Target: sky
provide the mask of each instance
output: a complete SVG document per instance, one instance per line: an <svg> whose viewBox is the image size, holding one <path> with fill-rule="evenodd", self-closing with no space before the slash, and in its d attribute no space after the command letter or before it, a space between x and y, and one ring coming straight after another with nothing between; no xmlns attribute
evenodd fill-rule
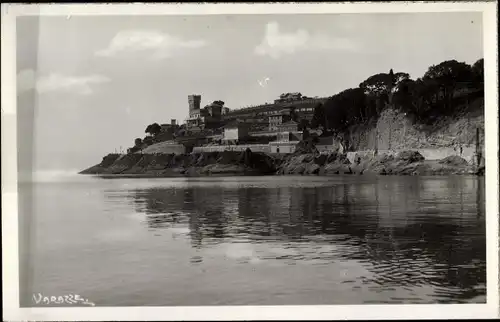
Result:
<svg viewBox="0 0 500 322"><path fill-rule="evenodd" d="M188 115L188 94L201 94L203 106L215 100L223 100L230 109L270 102L285 92L300 92L304 95L325 97L356 86L371 75L392 69L396 72L408 72L413 79L423 76L429 66L451 59L472 63L483 57L483 42L481 13L409 13L403 14L229 15L166 16L67 16L17 17L17 84L18 144L32 149L32 166L34 170L81 170L100 162L105 154L132 146L135 138L144 136L145 127L153 122L169 124L171 117L182 122Z"/></svg>

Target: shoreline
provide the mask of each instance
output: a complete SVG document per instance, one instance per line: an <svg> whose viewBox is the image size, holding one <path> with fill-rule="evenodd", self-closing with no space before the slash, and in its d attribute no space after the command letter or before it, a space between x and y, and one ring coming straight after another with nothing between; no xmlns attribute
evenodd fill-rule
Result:
<svg viewBox="0 0 500 322"><path fill-rule="evenodd" d="M432 176L455 175L471 175L484 176L484 165L477 166L470 164L459 156L450 156L440 160L426 160L418 151L405 151L395 155L384 154L375 156L357 155L353 164L347 159L347 155L335 152L329 154L303 153L284 155L277 157L264 153L247 150L242 152L227 151L184 154L185 155L164 154L146 155L134 154L122 155L110 154L104 157L102 162L78 173L84 175L95 175L101 178L149 178L225 176L258 176L295 175L328 176L349 175Z"/></svg>
<svg viewBox="0 0 500 322"><path fill-rule="evenodd" d="M350 175L346 174L301 174L289 174L285 175L275 174L251 174L229 173L224 174L201 175L195 176L177 175L159 174L79 174L84 176L95 177L101 179L155 179L178 178L206 178L210 177L214 178L235 177L320 177L327 178L338 177L361 176L357 174ZM451 174L430 174L414 175L420 177L448 177L452 176L457 177L465 176L474 177L485 177L476 174L466 173L455 173ZM410 175L403 175L399 174L393 175L383 175L372 173L368 173L361 175L367 177L377 177L381 176L388 177L407 177Z"/></svg>

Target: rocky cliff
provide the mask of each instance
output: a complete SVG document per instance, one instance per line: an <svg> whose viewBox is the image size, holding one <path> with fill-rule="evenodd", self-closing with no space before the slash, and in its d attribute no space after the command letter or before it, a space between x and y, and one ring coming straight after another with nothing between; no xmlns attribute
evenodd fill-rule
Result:
<svg viewBox="0 0 500 322"><path fill-rule="evenodd" d="M247 149L245 152L235 152L231 151L219 152L197 153L177 155L173 154L129 154L125 155L111 154L104 157L100 163L80 172L80 174L110 175L119 176L187 176L210 175L261 175L272 174L276 172L275 159L263 153L253 152Z"/></svg>
<svg viewBox="0 0 500 322"><path fill-rule="evenodd" d="M360 175L366 174L383 175L432 175L473 174L484 175L484 165L475 166L458 156L450 156L440 160L427 160L417 151L403 151L396 154L384 154L376 155L356 154L352 163L345 154L334 152L329 154L309 153L300 153L278 156L272 156L258 152L252 152L248 149L243 152L226 151L222 152L196 153L180 155L168 154L132 154L124 155L110 154L104 157L101 163L80 172L80 174L91 174L105 176L155 177L226 175L341 175L347 174Z"/></svg>
<svg viewBox="0 0 500 322"><path fill-rule="evenodd" d="M381 114L376 123L368 125L358 126L354 126L349 129L347 134L351 143L352 150L357 151L377 149L382 150L412 150L426 148L447 148L462 145L476 145L476 129L480 130L480 146L484 146L484 98L480 97L472 100L467 104L467 107L461 106L455 108L465 110L452 117L444 117L430 125L418 124L404 113L398 111L392 108L385 109Z"/></svg>
<svg viewBox="0 0 500 322"><path fill-rule="evenodd" d="M396 154L384 154L367 156L366 154L355 155L355 162L351 163L347 158L345 154L336 153L324 154L309 154L291 155L284 157L276 162L276 174L287 175L361 175L365 174L382 175L439 175L462 174L473 174L484 175L484 164L479 167L472 165L462 158L458 156L450 156L440 160L426 160L418 151L402 151Z"/></svg>

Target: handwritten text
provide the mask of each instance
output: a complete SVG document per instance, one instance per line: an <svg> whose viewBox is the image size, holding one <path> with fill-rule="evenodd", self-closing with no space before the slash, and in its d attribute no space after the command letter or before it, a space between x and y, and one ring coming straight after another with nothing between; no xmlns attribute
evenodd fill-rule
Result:
<svg viewBox="0 0 500 322"><path fill-rule="evenodd" d="M33 300L35 304L42 304L46 305L55 304L67 304L74 305L79 304L86 305L95 306L95 304L80 296L76 294L71 294L59 296L47 296L40 294L42 293L33 294Z"/></svg>

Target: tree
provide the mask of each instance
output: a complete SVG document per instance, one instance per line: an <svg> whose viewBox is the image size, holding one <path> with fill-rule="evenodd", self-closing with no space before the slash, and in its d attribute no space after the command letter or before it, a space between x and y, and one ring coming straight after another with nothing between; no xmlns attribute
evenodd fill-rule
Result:
<svg viewBox="0 0 500 322"><path fill-rule="evenodd" d="M416 81L408 79L399 84L393 96L393 106L404 112L415 116L420 120L424 115L424 114L432 104L432 91L429 91L430 87L426 87L421 78Z"/></svg>
<svg viewBox="0 0 500 322"><path fill-rule="evenodd" d="M187 130L185 128L181 128L175 133L175 137L181 137L186 136L186 134Z"/></svg>
<svg viewBox="0 0 500 322"><path fill-rule="evenodd" d="M302 130L302 139L304 140L309 138L310 137L310 133L307 127L304 127Z"/></svg>
<svg viewBox="0 0 500 322"><path fill-rule="evenodd" d="M308 120L306 119L301 119L299 123L299 130L303 131L307 129L309 126L310 125Z"/></svg>
<svg viewBox="0 0 500 322"><path fill-rule="evenodd" d="M404 80L409 78L409 74L401 72L395 73L391 69L389 73L381 73L371 76L361 83L360 82L359 87L363 89L366 95L375 96L377 97L381 95L385 94L389 95L392 91L392 89L398 86L398 84Z"/></svg>
<svg viewBox="0 0 500 322"><path fill-rule="evenodd" d="M148 125L145 131L145 133L147 133L153 136L154 136L160 133L161 131L161 127L158 123L154 123L149 125Z"/></svg>
<svg viewBox="0 0 500 322"><path fill-rule="evenodd" d="M143 141L143 143L147 144L145 145L149 145L153 144L153 137L151 136L146 136Z"/></svg>
<svg viewBox="0 0 500 322"><path fill-rule="evenodd" d="M349 126L366 120L366 107L365 109L366 96L361 88L351 88L333 96L324 103L327 121L329 129L342 130Z"/></svg>
<svg viewBox="0 0 500 322"><path fill-rule="evenodd" d="M412 99L413 99L412 94L413 91L415 86L415 81L410 79L407 79L402 82L397 86L393 95L393 99L392 103L393 103L395 107L403 108L408 106L411 105Z"/></svg>
<svg viewBox="0 0 500 322"><path fill-rule="evenodd" d="M373 97L366 95L365 96L365 114L366 120L369 120L373 118L377 118L385 105L386 101L385 98L381 97Z"/></svg>
<svg viewBox="0 0 500 322"><path fill-rule="evenodd" d="M477 87L483 88L484 86L484 59L481 58L472 65L472 77L474 85Z"/></svg>
<svg viewBox="0 0 500 322"><path fill-rule="evenodd" d="M292 121L297 122L298 120L298 115L296 111L296 107L291 107L289 111L290 111L290 117Z"/></svg>
<svg viewBox="0 0 500 322"><path fill-rule="evenodd" d="M141 138L136 138L134 142L135 142L135 145L133 146L138 147L142 144L142 142Z"/></svg>
<svg viewBox="0 0 500 322"><path fill-rule="evenodd" d="M315 129L321 126L324 128L326 127L326 119L325 110L323 104L319 103L315 106L314 110L313 117L311 121L311 128L315 128Z"/></svg>
<svg viewBox="0 0 500 322"><path fill-rule="evenodd" d="M212 103L212 104L221 106L222 108L225 104L225 102L220 100L217 100Z"/></svg>
<svg viewBox="0 0 500 322"><path fill-rule="evenodd" d="M394 94L393 102L395 106L401 109L401 110L414 116L418 122L424 122L428 121L432 114L438 114L443 112L444 98L440 89L442 85L435 79L426 79L420 78L414 81L414 80L409 79L399 84L397 90Z"/></svg>
<svg viewBox="0 0 500 322"><path fill-rule="evenodd" d="M438 100L442 99L444 109L448 111L451 107L451 101L457 90L472 80L472 68L468 64L454 60L448 60L436 65L429 67L428 71L424 74L423 81L437 87L437 91L439 95Z"/></svg>
<svg viewBox="0 0 500 322"><path fill-rule="evenodd" d="M351 88L331 97L324 103L324 107L326 115L327 130L331 131L334 135L338 137L342 143L345 152L350 148L350 142L347 131L350 126L364 122L366 119L366 107L365 109L366 97L362 88Z"/></svg>

